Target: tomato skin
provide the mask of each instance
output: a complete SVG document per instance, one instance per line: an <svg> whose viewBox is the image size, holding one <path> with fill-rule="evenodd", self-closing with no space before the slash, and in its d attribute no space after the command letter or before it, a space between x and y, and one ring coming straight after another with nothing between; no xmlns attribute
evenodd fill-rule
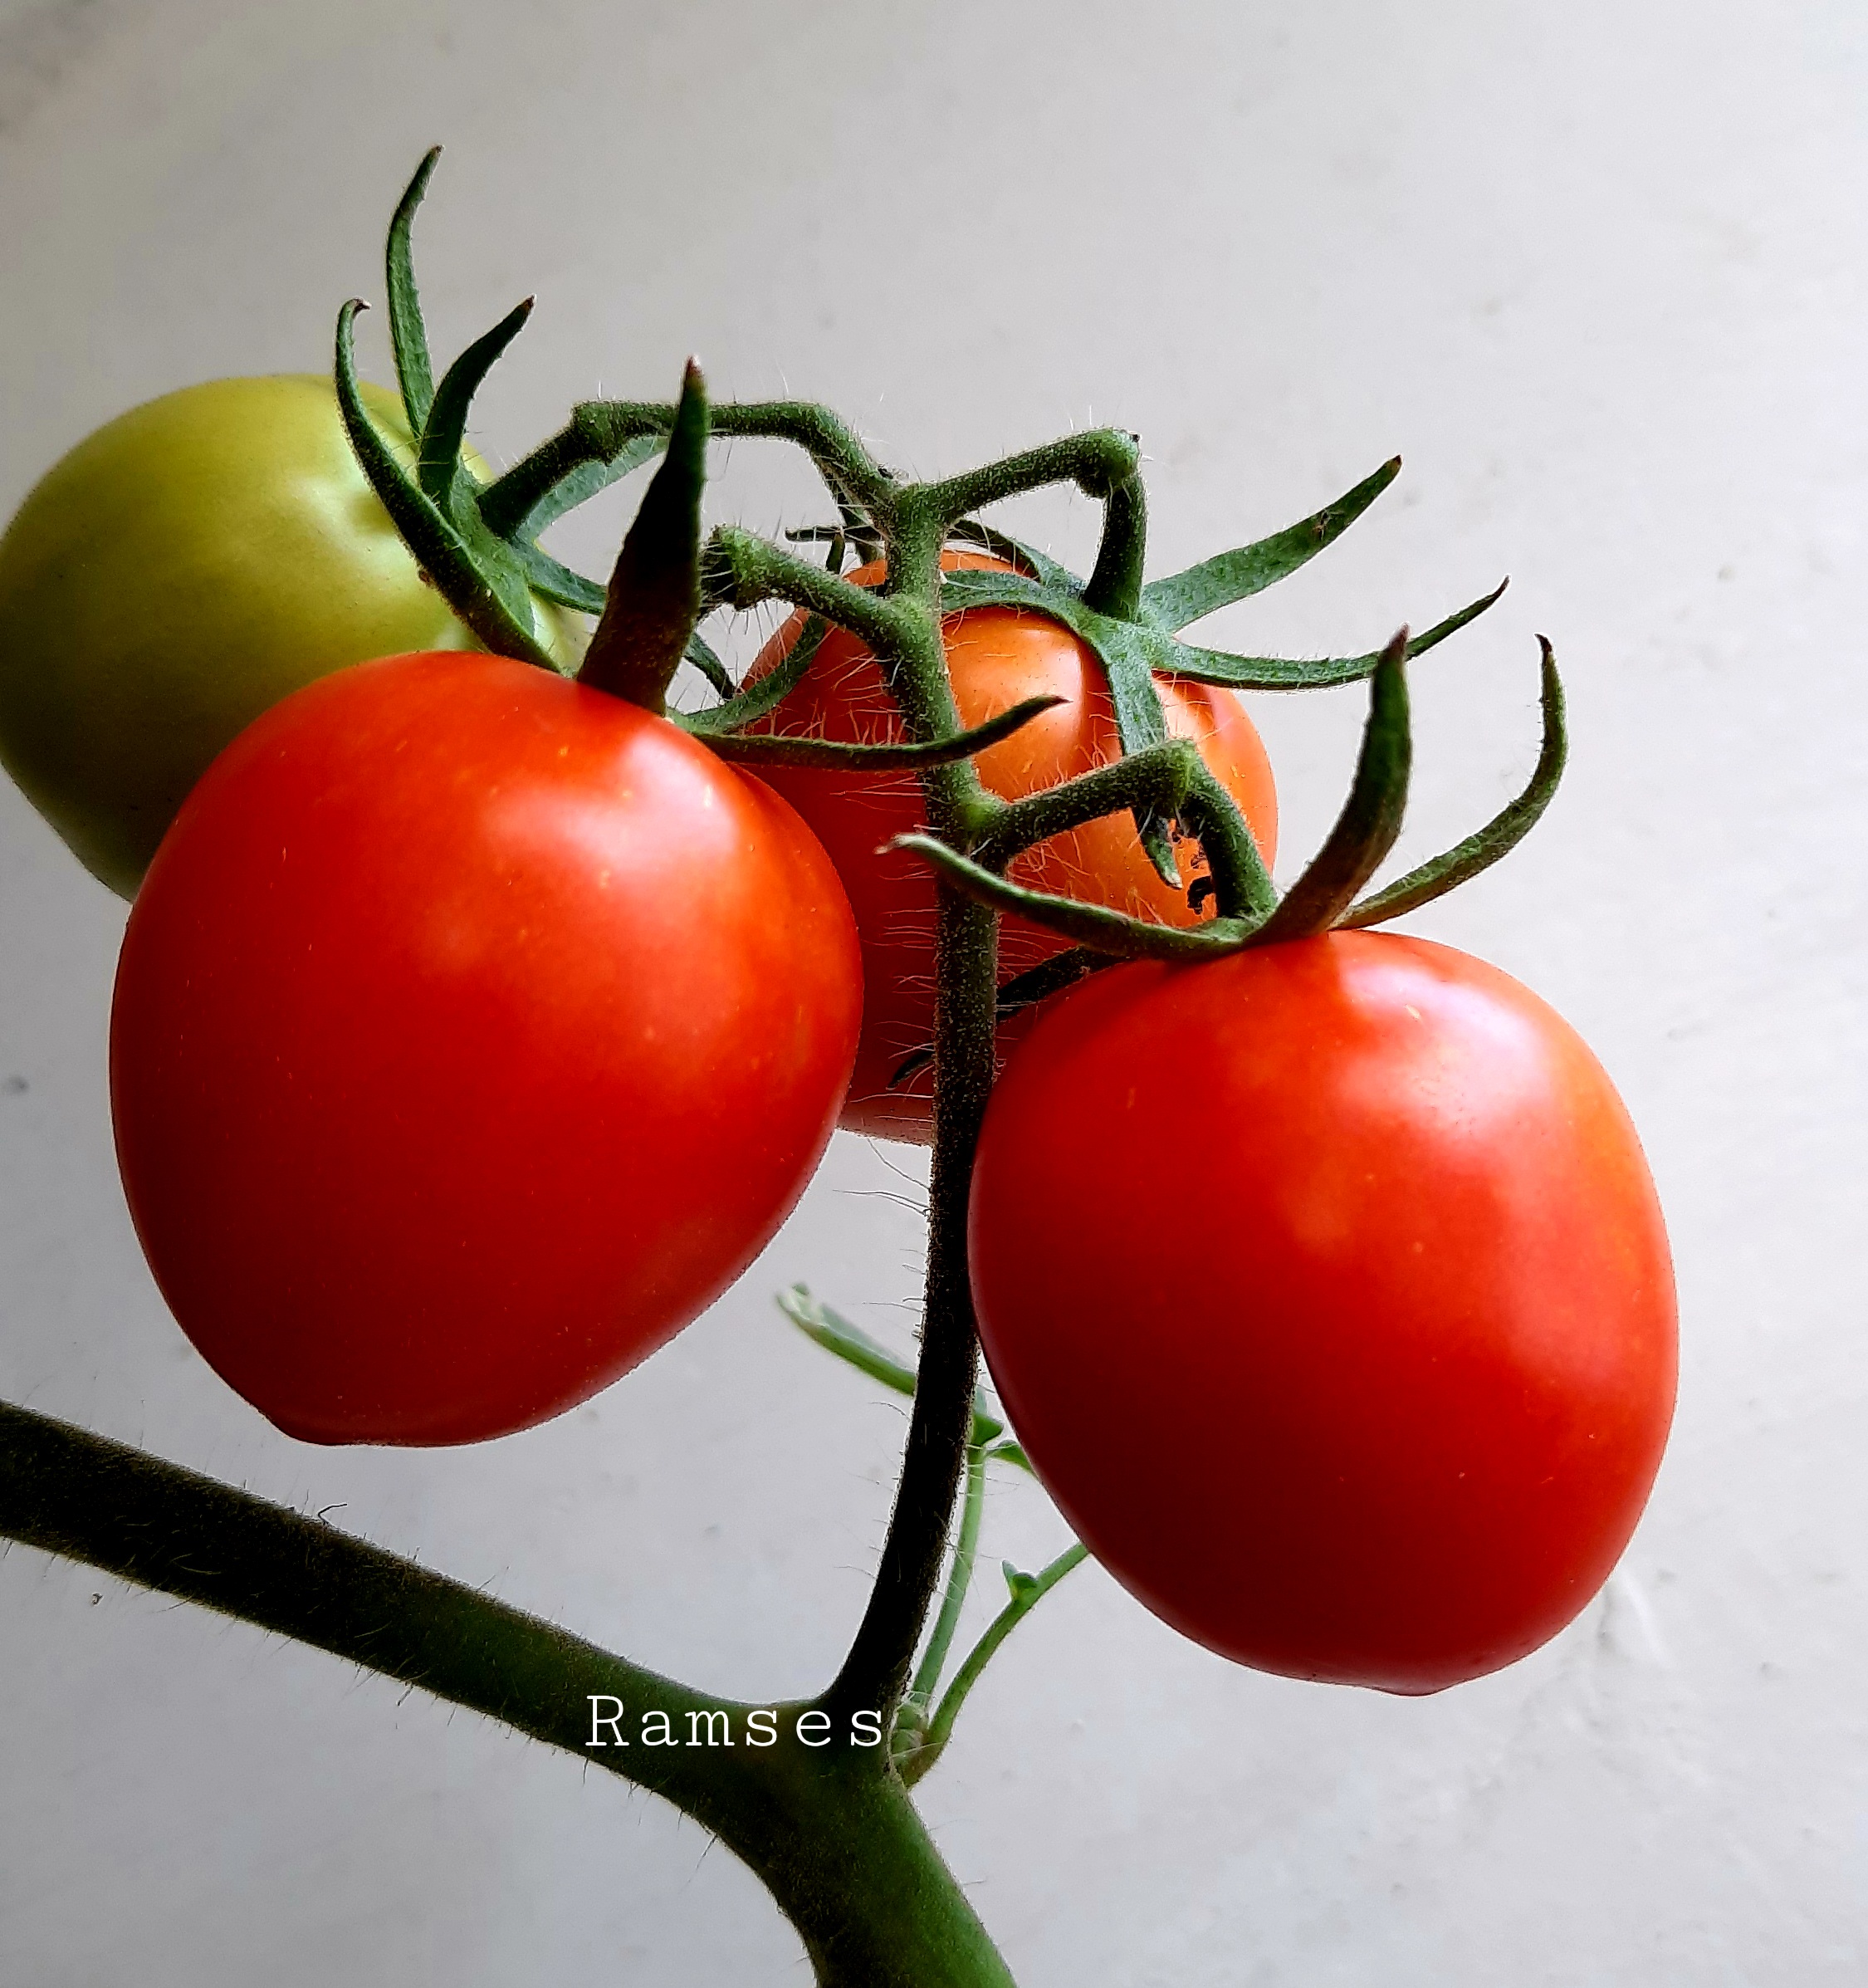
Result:
<svg viewBox="0 0 1868 1988"><path fill-rule="evenodd" d="M119 1159L130 1209L154 1276L186 1333L222 1376L287 1433L309 1441L454 1444L520 1428L568 1408L648 1355L733 1280L780 1226L822 1154L844 1094L860 1015L859 955L848 907L829 860L774 793L640 708L507 659L461 652L374 661L325 678L276 706L234 742L186 801L132 909L118 973L110 1038L111 1094Z"/></svg>
<svg viewBox="0 0 1868 1988"><path fill-rule="evenodd" d="M971 1193L972 1279L985 1354L1019 1438L1064 1512L1117 1579L1172 1626L1236 1662L1292 1677L1425 1693L1498 1668L1536 1648L1572 1618L1603 1582L1634 1529L1658 1466L1673 1408L1676 1364L1674 1283L1660 1211L1633 1127L1602 1069L1562 1018L1505 974L1450 948L1406 937L1344 933L1186 968L1136 964L1102 973L1054 1005L1012 1058L989 1108ZM1197 1217L1171 1223L1151 1183L1171 1168Z"/></svg>
<svg viewBox="0 0 1868 1988"><path fill-rule="evenodd" d="M412 650L478 646L418 570L355 461L328 377L289 375L211 381L165 395L120 415L74 448L33 487L0 541L0 761L89 869L121 896L131 897L175 809L218 751L265 708L314 678L359 659ZM364 397L381 431L407 462L413 456L398 399L368 384ZM550 610L540 610L540 630L568 656L568 637Z"/></svg>
<svg viewBox="0 0 1868 1988"><path fill-rule="evenodd" d="M844 880L863 942L866 993L865 1023L843 1124L856 1132L924 1143L932 1138L932 1073L926 1069L894 1089L889 1081L905 1058L932 1043L937 888L922 860L883 845L926 825L921 789L914 775L868 776L784 766L766 775L818 835ZM1055 694L1066 701L975 759L986 787L1014 800L1108 761L1120 748L1103 666L1074 634L1043 615L988 607L948 618L942 630L961 724L976 727L1028 698ZM1129 815L1103 818L1025 853L1010 868L1015 881L1179 925L1196 922L1184 894L1164 885L1143 853ZM902 727L874 660L853 635L832 628L799 686L760 729L868 742L901 738ZM1170 734L1198 739L1204 757L1246 815L1268 865L1275 855L1277 809L1270 765L1250 718L1230 691L1157 678ZM1015 916L1001 924L1001 982L1068 948L1068 940ZM776 667L802 629L796 615L772 638L749 673L753 680ZM981 554L947 553L946 567L1010 571L1005 562ZM1180 845L1187 883L1205 869L1196 843ZM1028 1023L1019 1016L1001 1031L1001 1045L1015 1043ZM882 569L870 566L848 576L858 583L878 580Z"/></svg>

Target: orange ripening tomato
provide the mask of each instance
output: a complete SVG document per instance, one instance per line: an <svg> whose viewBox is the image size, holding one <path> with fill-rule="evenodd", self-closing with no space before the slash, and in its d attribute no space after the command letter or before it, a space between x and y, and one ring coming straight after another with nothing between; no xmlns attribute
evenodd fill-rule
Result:
<svg viewBox="0 0 1868 1988"><path fill-rule="evenodd" d="M918 858L884 845L926 825L921 790L914 774L861 775L826 770L774 766L761 771L814 830L844 879L862 943L866 1003L856 1065L841 1123L851 1130L922 1143L932 1138L932 1071L926 1067L893 1087L890 1080L907 1057L932 1045L936 899L934 876ZM987 606L948 618L943 633L960 722L971 729L1028 698L1049 694L1065 700L974 760L983 783L1004 799L1015 800L1116 758L1120 747L1106 678L1094 652L1061 624L1035 612ZM1176 892L1156 875L1127 813L1103 818L1024 852L1009 869L1013 881L1171 924L1189 925L1212 913L1210 899L1196 911L1186 893L1205 868L1196 842L1178 845L1186 887ZM1271 767L1256 731L1234 693L1163 678L1156 679L1170 735L1196 739L1205 761L1245 815L1268 867L1275 854L1277 809ZM798 687L757 730L871 743L904 736L878 665L854 635L831 628ZM1069 941L1021 918L1008 916L1001 925L1000 984L1068 947ZM801 632L804 618L795 614L765 646L748 675L754 681L778 666ZM942 556L946 570L1015 570L1006 562L984 554L952 551ZM1015 1042L1031 1017L1021 1014L1001 1030L1002 1046ZM880 580L879 563L847 575L859 585Z"/></svg>
<svg viewBox="0 0 1868 1988"><path fill-rule="evenodd" d="M1037 1473L1093 1552L1147 1607L1184 1633L1240 1663L1296 1677L1424 1694L1523 1657L1570 1621L1601 1585L1634 1530L1660 1462L1675 1401L1675 1295L1663 1217L1634 1127L1600 1064L1558 1015L1502 972L1449 947L1403 936L1348 933L1251 949L1210 964L1118 966L1046 1006L990 1099L971 1190L971 1272L984 1349L1011 1422ZM1195 1220L1165 1227L1148 1173L1172 1163Z"/></svg>
<svg viewBox="0 0 1868 1988"><path fill-rule="evenodd" d="M220 1375L289 1435L324 1442L460 1443L516 1430L567 1409L637 1364L703 1310L770 1240L817 1166L844 1096L860 1016L859 954L847 902L824 851L779 796L658 716L537 668L483 654L437 652L364 663L330 674L271 707L213 762L160 845L130 916L111 1016L110 1087L118 1155L129 1204L154 1275L183 1328Z"/></svg>

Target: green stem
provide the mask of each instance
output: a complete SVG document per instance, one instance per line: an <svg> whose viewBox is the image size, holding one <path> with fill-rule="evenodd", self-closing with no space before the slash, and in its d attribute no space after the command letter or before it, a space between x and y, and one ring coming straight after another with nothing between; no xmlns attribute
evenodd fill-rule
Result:
<svg viewBox="0 0 1868 1988"><path fill-rule="evenodd" d="M897 597L853 584L739 527L720 526L711 535L703 561L703 580L711 599L742 610L776 597L853 632L886 664L898 659L914 635L913 615L905 612ZM956 722L946 729L950 734L961 728Z"/></svg>
<svg viewBox="0 0 1868 1988"><path fill-rule="evenodd" d="M907 1696L910 1701L924 1707L932 1702L957 1628L974 1569L983 1513L985 1482L985 1453L982 1447L975 1442L968 1447L960 1531L952 1557L941 1610Z"/></svg>
<svg viewBox="0 0 1868 1988"><path fill-rule="evenodd" d="M840 1719L859 1709L878 1711L887 1722L901 1697L936 1586L967 1447L978 1369L978 1346L966 1257L966 1230L971 1165L994 1072L997 919L991 911L943 886L941 892L936 959L935 1144L931 1179L928 1261L918 1378L901 1477L874 1587L843 1667L821 1702Z"/></svg>
<svg viewBox="0 0 1868 1988"><path fill-rule="evenodd" d="M988 867L1000 867L1030 846L1108 815L1137 809L1172 818L1192 786L1203 762L1191 741L1171 738L1002 806L995 821L972 851L975 859Z"/></svg>
<svg viewBox="0 0 1868 1988"><path fill-rule="evenodd" d="M921 1744L900 1769L904 1783L912 1787L935 1765L951 1737L960 1710L988 1663L1015 1627L1059 1582L1088 1557L1088 1549L1079 1540L1051 1562L1007 1604L981 1637L961 1667L942 1699Z"/></svg>
<svg viewBox="0 0 1868 1988"><path fill-rule="evenodd" d="M292 1638L503 1721L542 1741L612 1765L609 1757L589 1752L591 1692L620 1697L632 1710L666 1711L680 1731L687 1716L739 1708L658 1675L451 1579L414 1565L351 1535L147 1454L23 1408L0 1403L0 1534ZM626 1777L686 1807L710 1804L709 1825L720 1826L719 1794L689 1763L706 1756L688 1748L633 1749Z"/></svg>
<svg viewBox="0 0 1868 1988"><path fill-rule="evenodd" d="M1225 788L1201 758L1179 810L1183 825L1199 839L1215 887L1216 916L1255 924L1269 918L1277 906L1277 894L1247 821Z"/></svg>
<svg viewBox="0 0 1868 1988"><path fill-rule="evenodd" d="M805 1943L820 1988L1014 1988L1012 1976L929 1837L899 1777L870 1771L866 1755L862 1770L826 1778L817 1760L774 1761L794 1770L784 1799L770 1804L759 1845L765 1863L752 1863Z"/></svg>
<svg viewBox="0 0 1868 1988"><path fill-rule="evenodd" d="M24 1409L0 1403L0 1534L283 1634L489 1716L667 1799L716 1834L759 1875L800 1934L825 1988L1011 1988L1010 1976L897 1782L877 1770L887 1751L834 1731L820 1750L800 1736L807 1706L755 1707L687 1687L491 1598L328 1526L129 1447ZM679 1743L647 1744L643 1716L661 1712Z"/></svg>
<svg viewBox="0 0 1868 1988"><path fill-rule="evenodd" d="M912 834L897 837L891 847L911 851L936 870L944 886L959 891L994 911L1014 913L1061 934L1076 945L1122 958L1156 958L1175 962L1212 959L1240 948L1254 928L1241 920L1215 918L1192 928L1162 925L1111 908L1020 885L952 850L936 836Z"/></svg>
<svg viewBox="0 0 1868 1988"><path fill-rule="evenodd" d="M1112 491L1107 502L1103 532L1096 565L1083 591L1085 606L1116 619L1132 620L1137 617L1142 595L1147 536L1146 501L1142 477L1137 473Z"/></svg>
<svg viewBox="0 0 1868 1988"><path fill-rule="evenodd" d="M917 492L934 513L942 531L981 507L1049 485L1072 481L1089 497L1103 499L1137 473L1140 448L1136 437L1112 429L1086 430L922 489Z"/></svg>

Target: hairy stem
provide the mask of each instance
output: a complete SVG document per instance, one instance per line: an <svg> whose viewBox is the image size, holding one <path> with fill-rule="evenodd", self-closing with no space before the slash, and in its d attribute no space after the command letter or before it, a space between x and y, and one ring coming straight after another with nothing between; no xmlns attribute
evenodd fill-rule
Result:
<svg viewBox="0 0 1868 1988"><path fill-rule="evenodd" d="M885 1743L853 1745L848 1728L819 1736L805 1706L777 1706L755 1727L752 1707L687 1687L491 1598L340 1531L134 1449L22 1408L0 1403L0 1535L283 1634L489 1716L665 1798L715 1833L759 1875L802 1937L824 1988L1008 1988L1010 1977L896 1781L877 1770ZM660 1712L676 1737L672 1744L645 1743L642 1715Z"/></svg>
<svg viewBox="0 0 1868 1988"><path fill-rule="evenodd" d="M1035 844L1107 815L1137 808L1171 818L1192 786L1201 764L1197 748L1187 739L1171 739L1130 754L1005 805L973 851L975 859L990 867L1000 866Z"/></svg>
<svg viewBox="0 0 1868 1988"><path fill-rule="evenodd" d="M918 1381L901 1478L874 1587L843 1667L822 1702L835 1719L862 1708L891 1716L902 1693L938 1580L966 1451L978 1370L978 1346L966 1259L966 1223L972 1161L993 1077L996 992L996 916L942 884L937 952L935 1128L927 1270Z"/></svg>
<svg viewBox="0 0 1868 1988"><path fill-rule="evenodd" d="M1096 565L1083 590L1084 605L1117 619L1133 619L1137 614L1142 594L1147 535L1146 497L1139 473L1115 487L1108 497L1103 536Z"/></svg>
<svg viewBox="0 0 1868 1988"><path fill-rule="evenodd" d="M606 1752L587 1753L592 1692L621 1697L632 1709L665 1711L681 1731L688 1715L738 1709L637 1666L467 1586L415 1565L341 1531L134 1449L17 1407L0 1403L0 1533L308 1643L502 1721L540 1740L613 1765ZM673 1747L631 1750L626 1777L721 1825L720 1797L687 1763L707 1755Z"/></svg>
<svg viewBox="0 0 1868 1988"><path fill-rule="evenodd" d="M941 531L985 506L1052 484L1072 482L1093 498L1107 498L1117 487L1137 474L1140 448L1136 437L1112 429L1093 429L1020 453L940 483L924 487L918 493L938 520Z"/></svg>

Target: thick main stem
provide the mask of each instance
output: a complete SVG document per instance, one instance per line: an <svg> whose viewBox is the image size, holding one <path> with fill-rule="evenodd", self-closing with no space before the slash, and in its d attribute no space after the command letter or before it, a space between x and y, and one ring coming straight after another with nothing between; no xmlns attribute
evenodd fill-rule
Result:
<svg viewBox="0 0 1868 1988"><path fill-rule="evenodd" d="M349 1535L161 1460L27 1410L0 1403L0 1534L292 1638L477 1711L663 1796L717 1835L759 1875L801 1937L825 1988L1011 1988L1010 1976L895 1778L875 1770L880 1748L848 1745L846 1728L811 1745L799 1738L800 1706L769 1707L775 1744L756 1743L748 1706L696 1691ZM659 1746L647 1741L643 1714L662 1714L676 1738ZM621 1723L598 1724L599 1708Z"/></svg>
<svg viewBox="0 0 1868 1988"><path fill-rule="evenodd" d="M993 1078L996 996L996 914L941 885L938 932L935 1125L925 1303L917 1384L902 1474L877 1578L866 1611L841 1671L822 1702L836 1716L863 1708L891 1713L907 1684L915 1649L936 1589L965 1461L978 1366L978 1348L966 1253L967 1206L973 1159Z"/></svg>
<svg viewBox="0 0 1868 1988"><path fill-rule="evenodd" d="M902 1784L893 1774L878 1775L864 1764L827 1770L824 1760L800 1758L794 1752L776 1760L775 1793L758 1841L726 1836L731 1846L756 1870L805 1944L820 1988L1014 1988L1012 1976L930 1839Z"/></svg>

